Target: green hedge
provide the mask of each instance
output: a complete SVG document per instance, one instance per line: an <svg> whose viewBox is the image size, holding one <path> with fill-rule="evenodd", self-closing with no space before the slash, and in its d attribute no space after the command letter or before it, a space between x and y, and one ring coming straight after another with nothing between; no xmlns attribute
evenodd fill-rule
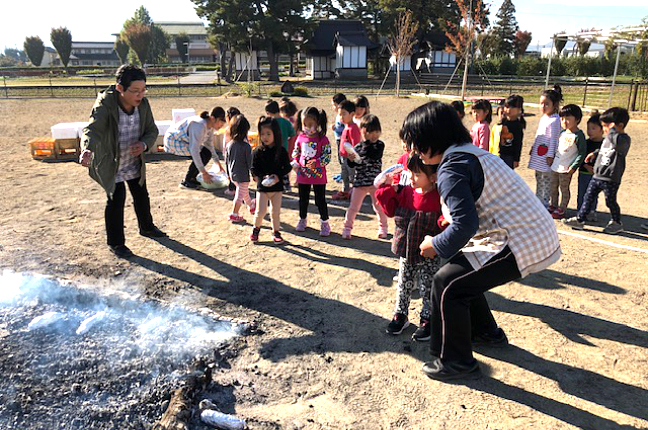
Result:
<svg viewBox="0 0 648 430"><path fill-rule="evenodd" d="M541 76L546 74L548 59L526 56L518 59L514 59L507 57L498 57L486 59L476 60L477 69L475 72L491 75ZM569 57L553 57L551 65L551 76L570 76L575 77L592 76L612 76L614 72L615 58L601 58L573 56ZM635 54L622 54L620 58L618 74L629 76L648 78L648 58Z"/></svg>

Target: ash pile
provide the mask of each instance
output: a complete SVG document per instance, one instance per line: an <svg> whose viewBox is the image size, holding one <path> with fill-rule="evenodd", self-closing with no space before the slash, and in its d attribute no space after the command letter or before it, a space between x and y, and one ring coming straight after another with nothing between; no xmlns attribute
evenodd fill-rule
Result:
<svg viewBox="0 0 648 430"><path fill-rule="evenodd" d="M4 271L0 277L0 429L151 429L167 409L172 392L184 386L195 372L198 364L211 363L226 356L232 342L248 328L244 325L217 319L215 315L151 302L100 295L94 290L39 277Z"/></svg>

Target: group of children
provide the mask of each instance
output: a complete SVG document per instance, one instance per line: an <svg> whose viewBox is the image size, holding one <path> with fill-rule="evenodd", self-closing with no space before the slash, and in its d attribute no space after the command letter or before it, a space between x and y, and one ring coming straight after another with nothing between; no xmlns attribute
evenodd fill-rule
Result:
<svg viewBox="0 0 648 430"><path fill-rule="evenodd" d="M396 219L391 251L400 258L394 315L386 330L388 334L400 334L409 325L408 312L411 295L417 283L423 300L419 325L412 338L417 341L430 339L430 298L433 277L440 266L439 257L429 258L421 256L419 247L425 236L439 234L450 222L442 213L442 207L436 187L436 166L427 165L415 154L409 154L405 145L395 171L384 176L380 184L376 180L383 170L382 161L385 145L380 139L382 128L378 117L370 113L369 101L361 95L353 101L338 93L331 99L335 117L331 127L336 139L336 155L340 164L343 189L331 197L335 200L350 200L342 231L342 238L350 240L355 218L368 194L378 219L377 238L388 239L388 216ZM332 148L327 136L328 118L325 111L311 106L298 111L290 100L282 100L281 104L270 100L265 107L265 114L257 122L260 144L253 151L247 139L251 124L237 108L214 108L210 114L187 120L187 131L196 128L192 142L207 141L204 130L225 127L225 169L234 189L233 209L228 218L233 222L243 222L239 210L244 202L254 216L250 241L258 241L263 219L270 205L274 243L284 242L280 232L280 211L283 193L291 190L290 173L295 170L299 201L299 219L295 227L296 232L305 232L311 188L320 217L320 236L329 236L331 232L326 196L327 166L331 162ZM530 156L529 167L536 171L537 196L554 218L563 218L569 201L571 177L578 170L578 216L563 222L580 229L586 220L591 220L599 192L603 190L613 219L604 230L610 234L622 231L619 208L616 199L630 141L624 130L629 118L626 109L612 108L601 115L593 113L587 123L588 140L578 127L583 115L579 106L571 104L560 107L562 95L559 87L542 92L540 102L541 118ZM499 109L499 124L491 126L493 114L490 101L480 99L472 105L474 124L471 134L475 146L498 155L511 170L519 167L525 124L522 96L512 95L504 100ZM204 166L211 155L220 164L217 151L203 143L209 150L192 148L183 155L192 155L194 161L182 185L193 189L197 170L206 173ZM452 102L458 114L463 120L465 105L461 102ZM249 185L252 180L256 183L256 199L250 198Z"/></svg>

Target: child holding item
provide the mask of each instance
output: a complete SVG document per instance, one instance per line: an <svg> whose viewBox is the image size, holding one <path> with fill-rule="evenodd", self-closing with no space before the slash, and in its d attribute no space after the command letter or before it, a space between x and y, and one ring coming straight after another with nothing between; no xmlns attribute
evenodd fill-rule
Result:
<svg viewBox="0 0 648 430"><path fill-rule="evenodd" d="M584 134L577 126L582 118L582 111L577 105L569 104L562 107L559 114L561 121L562 131L559 138L559 143L553 163L551 167L551 180L550 184L551 196L549 211L554 219L563 219L570 199L570 186L572 177L581 165L586 155L586 140ZM559 204L559 191L562 196Z"/></svg>
<svg viewBox="0 0 648 430"><path fill-rule="evenodd" d="M600 120L600 113L594 110L587 122L587 134L588 138L586 141L587 149L586 153L589 154L595 152L600 148L603 141L603 129ZM594 161L588 163L584 162L579 169L578 184L577 209L580 210L584 199L585 193L594 173ZM597 222L596 209L598 202L598 196L594 199L591 212L588 216L586 221Z"/></svg>
<svg viewBox="0 0 648 430"><path fill-rule="evenodd" d="M536 195L546 208L549 208L551 173L551 168L557 147L560 134L560 119L558 113L562 97L561 87L555 84L553 89L544 90L541 95L540 100L540 111L542 115L538 127L534 143L530 152L529 168L535 170L536 184Z"/></svg>
<svg viewBox="0 0 648 430"><path fill-rule="evenodd" d="M242 203L245 203L249 208L251 214L255 213L256 205L255 200L251 199L249 194L250 170L252 162L251 148L247 140L247 136L250 128L250 124L243 114L239 114L232 118L230 125L230 129L231 141L227 144L226 161L227 173L236 188L233 204L233 209L229 216L229 220L234 223L239 223L244 221L243 217L238 214Z"/></svg>
<svg viewBox="0 0 648 430"><path fill-rule="evenodd" d="M600 117L603 130L606 135L600 149L587 155L585 162L595 161L593 177L589 184L585 195L583 204L576 217L564 220L564 224L582 230L587 216L593 209L595 197L602 191L605 195L606 203L611 213L611 220L604 229L603 233L614 234L624 231L621 219L621 211L617 201L617 194L626 165L626 157L629 151L631 140L624 130L629 121L629 115L626 109L619 107L614 107L605 111Z"/></svg>
<svg viewBox="0 0 648 430"><path fill-rule="evenodd" d="M489 152L490 124L492 121L492 107L490 101L483 99L479 99L472 106L472 115L475 122L471 130L471 134L473 145Z"/></svg>
<svg viewBox="0 0 648 430"><path fill-rule="evenodd" d="M344 184L344 189L340 191L332 196L332 200L349 200L351 196L350 192L351 188L351 184L354 180L355 170L348 165L347 154L345 147L347 143L354 147L361 141L361 135L359 127L354 121L354 116L356 109L355 103L345 99L340 105L340 113L341 121L346 125L341 136L339 154L347 168L342 167L342 177Z"/></svg>
<svg viewBox="0 0 648 430"><path fill-rule="evenodd" d="M276 119L279 125L282 137L281 142L287 153L291 154L294 144L294 139L296 135L294 128L291 122L280 115L280 110L279 105L276 101L272 100L267 102L265 108L266 116ZM289 175L290 171L285 177L282 178L285 191L290 193L291 189Z"/></svg>
<svg viewBox="0 0 648 430"><path fill-rule="evenodd" d="M327 119L326 112L315 107L308 107L298 113L296 125L298 136L292 156L294 165L297 169L297 179L299 194L299 221L295 228L299 233L306 230L311 187L315 190L315 202L321 217L320 236L329 236L331 231L325 194L327 181L326 168L330 161L331 153L330 143L326 136L327 126Z"/></svg>
<svg viewBox="0 0 648 430"><path fill-rule="evenodd" d="M258 242L261 225L267 210L268 202L271 208L271 219L273 230L273 241L277 244L283 243L283 239L280 233L280 213L283 189L282 179L292 170L287 150L282 144L282 136L280 128L279 119L268 116L259 118L258 129L261 145L253 151L251 172L257 185L256 209L253 229L249 239L253 242Z"/></svg>
<svg viewBox="0 0 648 430"><path fill-rule="evenodd" d="M519 167L519 163L521 156L523 141L524 130L526 126L526 122L523 115L524 111L523 107L524 99L518 95L511 95L504 100L501 125L506 128L509 134L505 139L500 138L499 149L499 157L512 169Z"/></svg>
<svg viewBox="0 0 648 430"><path fill-rule="evenodd" d="M412 292L418 279L420 292L423 301L419 326L411 338L415 341L426 341L430 339L430 299L434 275L440 267L440 260L438 256L431 258L421 256L419 246L426 235L436 235L441 229L442 222L440 197L436 188L436 167L423 164L418 155L412 155L406 165L412 173L412 186L395 185L388 176L387 182L376 191L376 196L380 205L387 216L395 218L396 229L392 244L392 252L399 257L399 269L397 285L396 304L393 318L386 329L387 334L398 335L409 325L408 312Z"/></svg>
<svg viewBox="0 0 648 430"><path fill-rule="evenodd" d="M385 146L383 142L379 140L381 133L381 127L379 119L374 115L369 114L363 117L360 128L363 141L354 147L361 160L356 159L353 154L348 154L348 165L356 169L353 191L348 209L346 213L342 235L343 239L351 239L351 233L355 218L361 207L366 194L370 195L375 213L379 218L378 238L385 240L388 236L388 220L378 203L375 195L376 189L374 185L374 180L380 173L382 169L382 158Z"/></svg>
<svg viewBox="0 0 648 430"><path fill-rule="evenodd" d="M227 125L224 131L223 144L225 154L227 154L227 150L228 146L231 141L230 124L233 118L241 113L239 109L235 107L231 107L226 110L225 115ZM224 193L227 195L235 196L236 187L230 177L228 188ZM247 142L247 135L246 140Z"/></svg>

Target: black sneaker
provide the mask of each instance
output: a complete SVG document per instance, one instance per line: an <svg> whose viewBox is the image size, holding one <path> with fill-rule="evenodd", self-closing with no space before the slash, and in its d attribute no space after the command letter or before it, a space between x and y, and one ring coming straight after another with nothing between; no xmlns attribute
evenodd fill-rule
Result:
<svg viewBox="0 0 648 430"><path fill-rule="evenodd" d="M398 313L394 315L393 320L389 324L386 329L386 333L392 335L397 335L402 334L403 330L409 326L409 322L407 316L403 314Z"/></svg>
<svg viewBox="0 0 648 430"><path fill-rule="evenodd" d="M440 358L436 358L431 361L424 364L422 370L426 375L432 379L443 381L462 379L479 379L481 376L481 371L476 359L472 363L448 362L443 362Z"/></svg>
<svg viewBox="0 0 648 430"><path fill-rule="evenodd" d="M113 246L109 245L110 251L115 255L120 258L122 258L126 259L131 257L134 255L133 253L127 246L123 245L119 245Z"/></svg>
<svg viewBox="0 0 648 430"><path fill-rule="evenodd" d="M152 229L146 230L140 230L140 235L151 238L156 238L167 237L167 234L162 231L158 228L154 226Z"/></svg>
<svg viewBox="0 0 648 430"><path fill-rule="evenodd" d="M412 340L418 342L423 342L431 340L431 330L429 320L421 319L419 325L417 329L412 336Z"/></svg>
<svg viewBox="0 0 648 430"><path fill-rule="evenodd" d="M502 329L498 327L496 331L492 333L487 333L473 334L472 339L472 344L475 346L484 346L499 347L503 347L508 345L508 341L507 337Z"/></svg>
<svg viewBox="0 0 648 430"><path fill-rule="evenodd" d="M200 183L197 181L185 181L187 180L183 181L179 184L180 189L181 188L193 190L197 190L200 186Z"/></svg>

